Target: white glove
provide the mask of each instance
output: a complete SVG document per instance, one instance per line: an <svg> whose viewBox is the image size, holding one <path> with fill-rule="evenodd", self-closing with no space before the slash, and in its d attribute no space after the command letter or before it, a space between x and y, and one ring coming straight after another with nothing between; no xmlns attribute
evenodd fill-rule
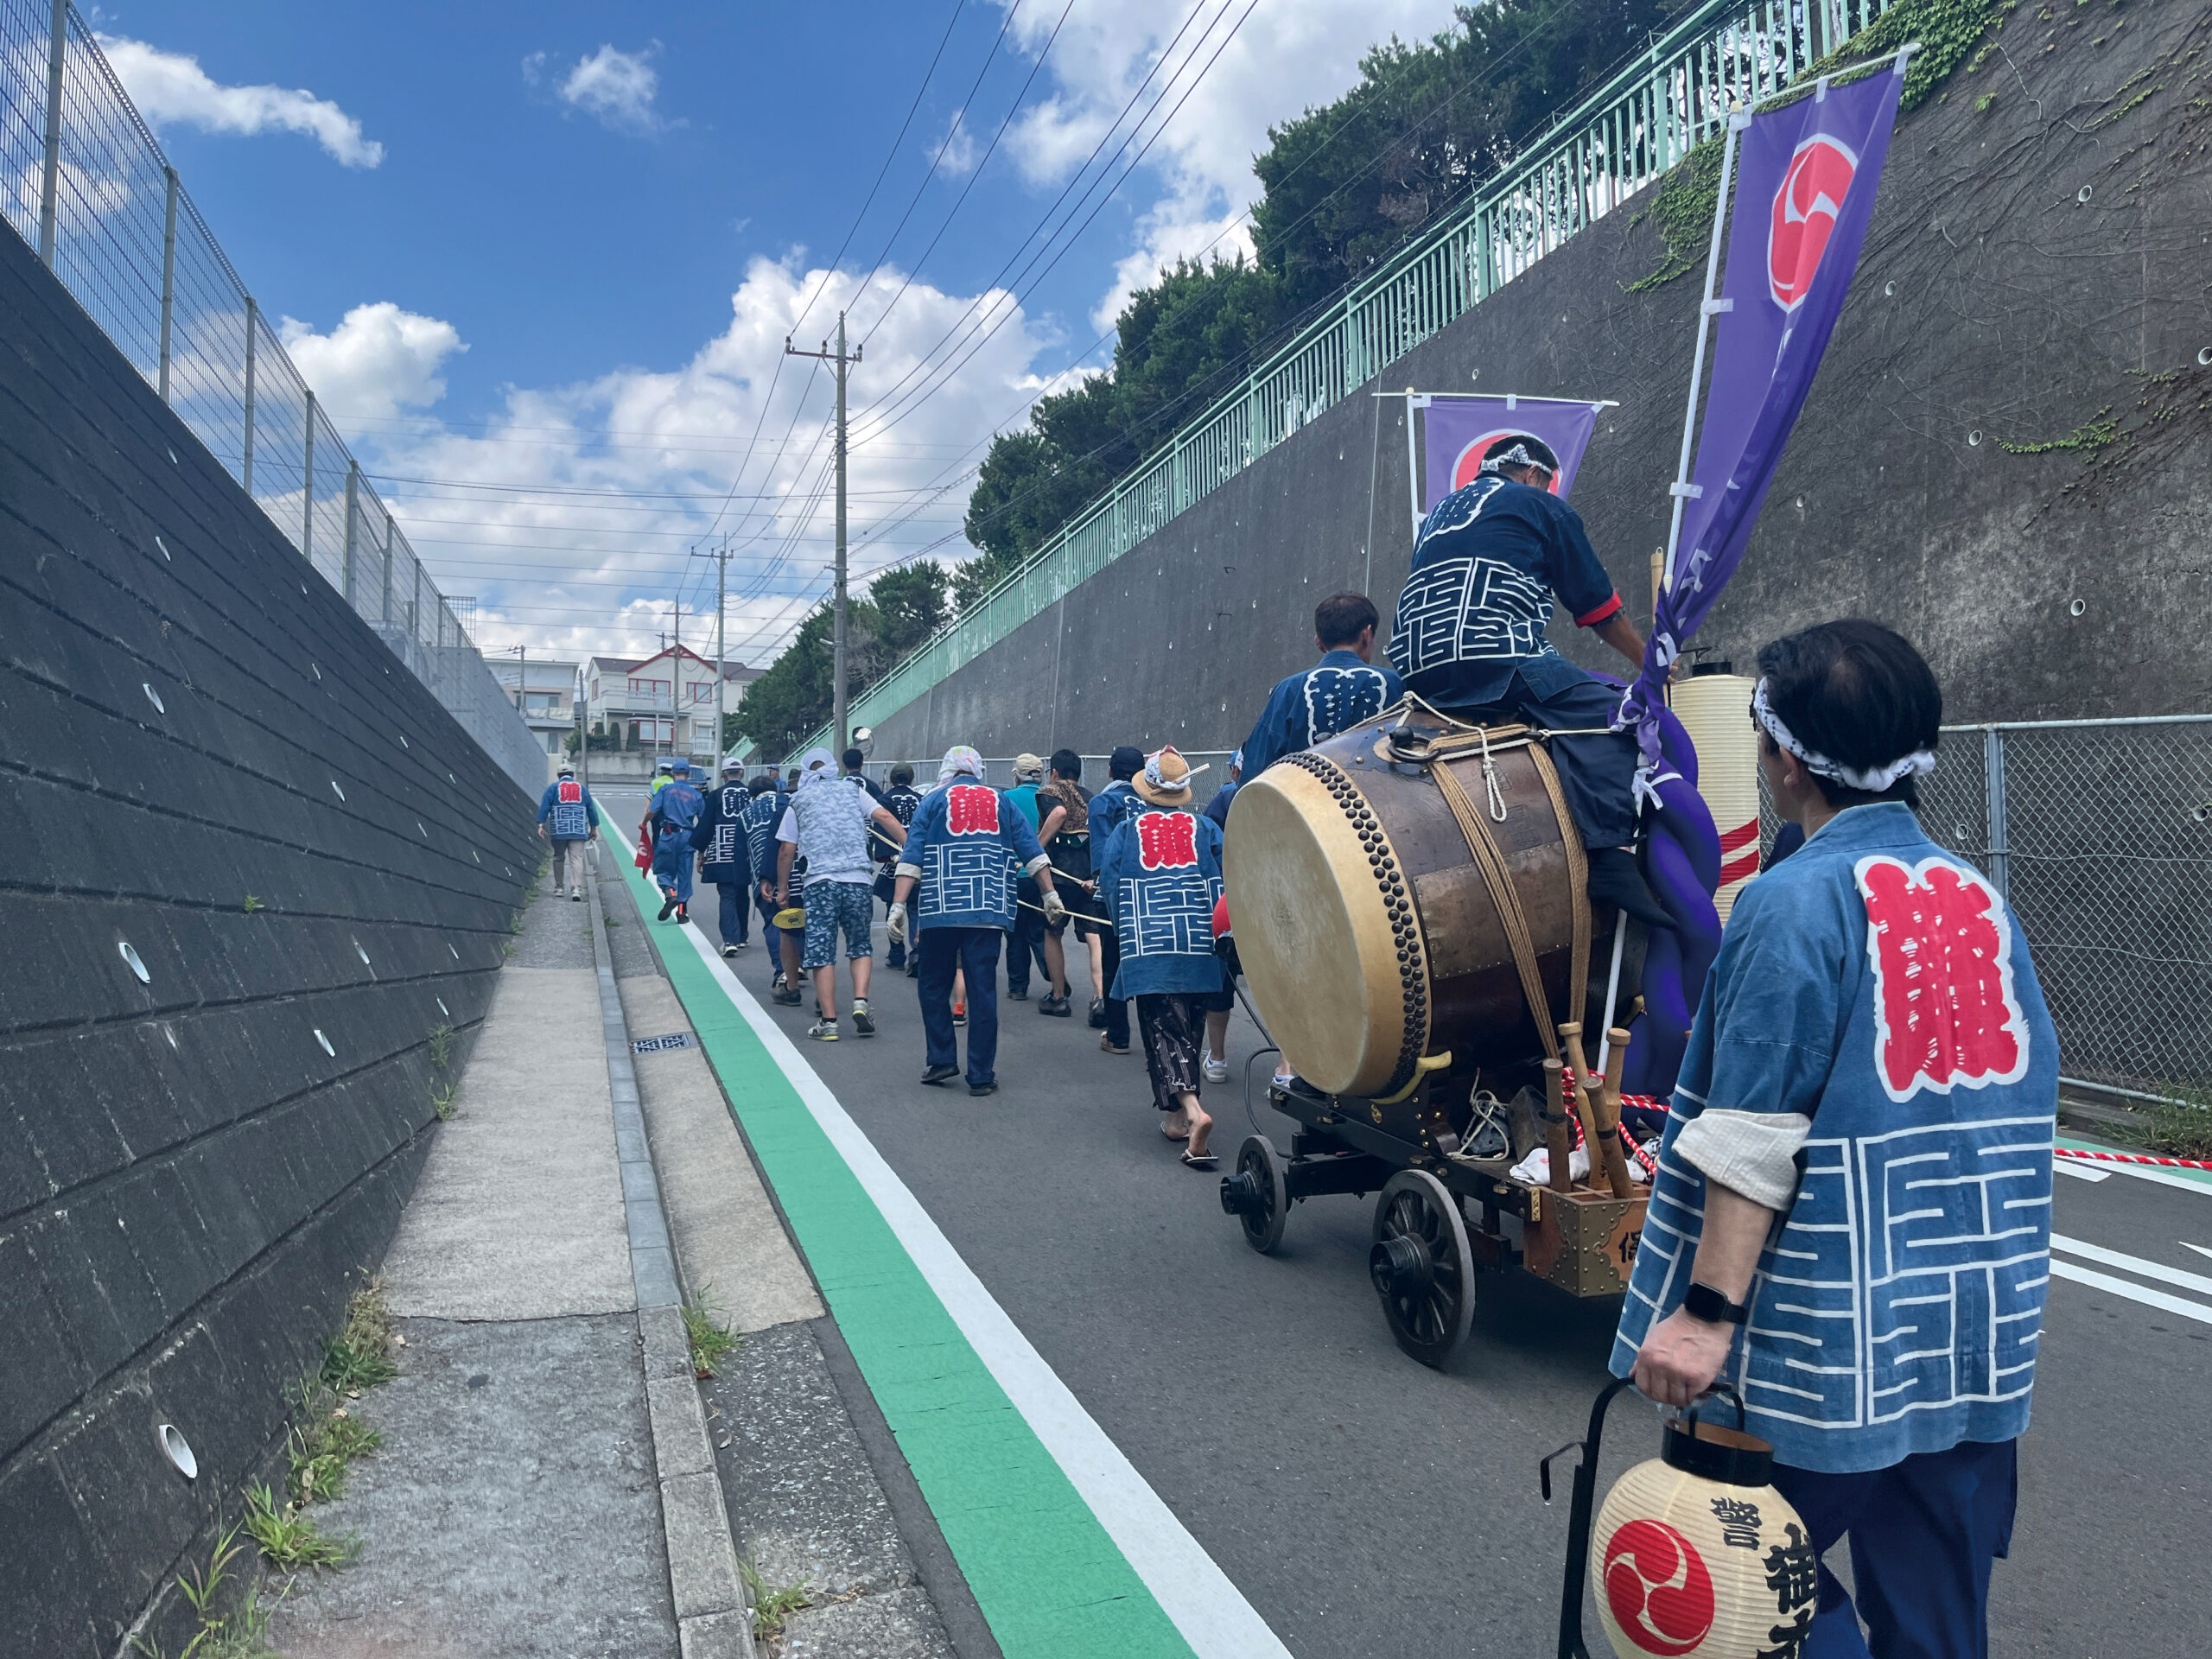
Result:
<svg viewBox="0 0 2212 1659"><path fill-rule="evenodd" d="M1057 925L1066 917L1066 909L1058 892L1055 889L1045 892L1042 897L1042 908L1047 921Z"/></svg>
<svg viewBox="0 0 2212 1659"><path fill-rule="evenodd" d="M906 936L907 912L905 905L893 905L887 925L887 937L893 944L904 944Z"/></svg>

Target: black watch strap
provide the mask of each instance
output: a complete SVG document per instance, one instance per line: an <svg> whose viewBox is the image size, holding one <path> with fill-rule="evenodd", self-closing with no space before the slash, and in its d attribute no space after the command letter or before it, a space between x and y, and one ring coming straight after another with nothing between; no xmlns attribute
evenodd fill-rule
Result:
<svg viewBox="0 0 2212 1659"><path fill-rule="evenodd" d="M1710 1323L1723 1323L1738 1325L1746 1325L1751 1310L1747 1303L1732 1301L1719 1291L1694 1281L1688 1287L1681 1306L1692 1317Z"/></svg>

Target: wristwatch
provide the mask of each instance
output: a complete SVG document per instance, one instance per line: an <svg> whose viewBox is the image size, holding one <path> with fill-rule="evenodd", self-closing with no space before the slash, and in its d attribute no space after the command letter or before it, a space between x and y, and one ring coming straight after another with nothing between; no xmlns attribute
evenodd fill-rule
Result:
<svg viewBox="0 0 2212 1659"><path fill-rule="evenodd" d="M1681 1304L1682 1309L1694 1318L1709 1323L1721 1323L1740 1325L1747 1323L1751 1309L1748 1303L1732 1301L1718 1290L1694 1281L1688 1287Z"/></svg>

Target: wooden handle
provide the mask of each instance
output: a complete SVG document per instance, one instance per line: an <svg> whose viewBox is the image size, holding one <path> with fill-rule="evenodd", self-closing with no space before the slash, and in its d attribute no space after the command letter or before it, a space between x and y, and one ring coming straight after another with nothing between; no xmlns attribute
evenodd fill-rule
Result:
<svg viewBox="0 0 2212 1659"><path fill-rule="evenodd" d="M1542 1062L1546 1096L1542 1114L1549 1169L1548 1185L1554 1192L1565 1193L1572 1186L1568 1169L1571 1144L1567 1116L1562 1109L1561 1061L1548 1058Z"/></svg>
<svg viewBox="0 0 2212 1659"><path fill-rule="evenodd" d="M1633 1186L1620 1136L1620 1084L1624 1071L1624 1052L1631 1036L1628 1030L1618 1027L1608 1030L1608 1070L1595 1094L1598 1141L1606 1179L1615 1198L1631 1197Z"/></svg>
<svg viewBox="0 0 2212 1659"><path fill-rule="evenodd" d="M1599 1122L1593 1099L1599 1080L1592 1076L1581 1043L1581 1027L1580 1022L1568 1022L1556 1027L1567 1052L1567 1060L1575 1074L1576 1109L1581 1120L1586 1146L1591 1154L1592 1172L1598 1167Z"/></svg>

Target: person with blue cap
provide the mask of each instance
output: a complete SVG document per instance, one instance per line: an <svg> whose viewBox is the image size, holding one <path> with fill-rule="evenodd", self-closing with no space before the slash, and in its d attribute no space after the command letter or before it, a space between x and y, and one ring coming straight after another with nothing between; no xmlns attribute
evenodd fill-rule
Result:
<svg viewBox="0 0 2212 1659"><path fill-rule="evenodd" d="M543 791L537 818L539 837L550 839L552 851L553 893L556 899L563 896L565 886L572 900L582 901L586 844L597 836L601 816L587 786L576 781L574 766L564 761L558 768L556 780Z"/></svg>
<svg viewBox="0 0 2212 1659"><path fill-rule="evenodd" d="M667 921L673 915L679 923L688 921L688 903L693 888L694 835L705 811L704 799L691 782L689 760L678 757L671 763L671 780L653 795L647 821L653 833L653 875L665 899L658 919Z"/></svg>

